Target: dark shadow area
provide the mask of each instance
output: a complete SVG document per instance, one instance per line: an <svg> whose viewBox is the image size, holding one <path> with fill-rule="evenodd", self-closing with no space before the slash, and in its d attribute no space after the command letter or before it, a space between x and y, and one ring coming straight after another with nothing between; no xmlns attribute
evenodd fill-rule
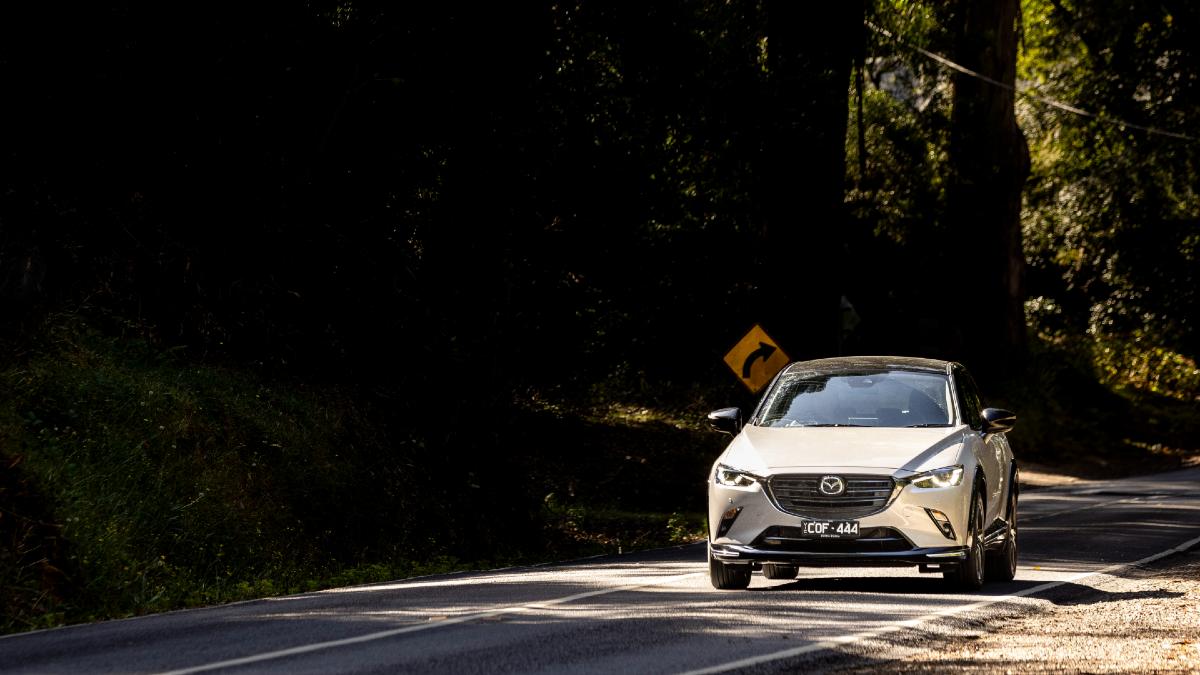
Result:
<svg viewBox="0 0 1200 675"><path fill-rule="evenodd" d="M884 2L669 0L654 2L391 3L375 0L258 3L97 0L64 10L53 3L9 2L0 6L0 127L7 132L0 171L0 631L21 630L456 569L528 563L686 541L703 529L706 472L728 439L702 430L705 410L756 402L721 357L756 323L794 360L872 352L958 359L979 374L987 400L1016 410L1015 454L1085 476L1116 476L1176 467L1200 449L1195 212L1195 155L1092 118L1015 119L1010 88L980 87L866 26L865 18L936 50L1002 55L1004 79L1016 71L1015 33L971 30L963 14L1003 8L1011 29L1019 2L932 3L915 14ZM1174 20L1156 3L1098 3L1076 17L1030 21L1029 63L1066 101L1095 100L1096 109L1164 128L1198 117L1196 17L1173 2ZM1081 561L1061 552L1063 566L1105 555L1103 529L1079 530ZM1129 97L1136 79L1154 95Z"/></svg>
<svg viewBox="0 0 1200 675"><path fill-rule="evenodd" d="M909 576L885 577L841 576L833 578L805 579L804 574L807 568L801 568L799 577L794 581L763 588L752 588L747 592L803 592L900 595L948 595L981 597L1002 596L1040 585L1046 582L1017 580L1011 582L987 584L980 592L966 594L953 588L940 574L931 574L914 577Z"/></svg>
<svg viewBox="0 0 1200 675"><path fill-rule="evenodd" d="M1061 606L1085 605L1109 602L1136 601L1136 600L1174 598L1181 597L1187 594L1180 592L1170 592L1161 590L1120 592L1106 591L1098 591L1090 588L1088 593L1090 597L1061 600L1056 603Z"/></svg>

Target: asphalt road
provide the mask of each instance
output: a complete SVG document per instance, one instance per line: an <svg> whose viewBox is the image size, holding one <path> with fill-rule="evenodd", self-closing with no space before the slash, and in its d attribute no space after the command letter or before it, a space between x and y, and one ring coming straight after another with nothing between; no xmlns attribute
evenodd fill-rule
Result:
<svg viewBox="0 0 1200 675"><path fill-rule="evenodd" d="M1084 589L1091 580L1121 575L1133 565L1200 543L1200 468L1142 478L1079 484L1024 493L1021 500L1022 549L1018 576L1012 583L990 584L978 595L947 592L939 577L904 568L808 569L795 581L769 581L756 574L748 591L719 592L709 586L704 544L538 567L439 576L285 597L16 635L0 638L0 673L197 673L202 672L351 673L678 673L786 670L834 666L842 655L876 643L885 652L885 637L970 617L985 626L989 612L1028 597ZM888 653L871 653L873 659L889 659Z"/></svg>

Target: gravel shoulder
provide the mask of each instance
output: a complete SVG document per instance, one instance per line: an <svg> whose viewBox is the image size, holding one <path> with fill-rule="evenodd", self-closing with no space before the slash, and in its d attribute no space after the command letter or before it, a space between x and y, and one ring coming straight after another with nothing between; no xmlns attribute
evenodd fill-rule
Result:
<svg viewBox="0 0 1200 675"><path fill-rule="evenodd" d="M1034 464L1021 464L1019 476L1022 489L1035 489L1077 484L1085 482L1085 479L1065 473L1052 467Z"/></svg>
<svg viewBox="0 0 1200 675"><path fill-rule="evenodd" d="M963 617L911 632L886 645L896 651L881 649L882 644L860 645L852 650L859 653L842 667L831 663L833 673L947 672L952 669L972 672L1165 673L1200 673L1200 549L1195 548L1150 564L1060 587L1036 599L1021 599L992 610L986 617ZM890 653L896 657L884 661L866 654Z"/></svg>

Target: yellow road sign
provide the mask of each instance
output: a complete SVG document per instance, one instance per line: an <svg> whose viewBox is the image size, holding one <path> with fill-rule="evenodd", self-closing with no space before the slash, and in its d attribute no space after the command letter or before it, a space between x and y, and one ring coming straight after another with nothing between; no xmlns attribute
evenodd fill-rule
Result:
<svg viewBox="0 0 1200 675"><path fill-rule="evenodd" d="M725 355L724 360L734 373L749 389L753 393L758 393L789 361L788 357L760 326L756 325Z"/></svg>

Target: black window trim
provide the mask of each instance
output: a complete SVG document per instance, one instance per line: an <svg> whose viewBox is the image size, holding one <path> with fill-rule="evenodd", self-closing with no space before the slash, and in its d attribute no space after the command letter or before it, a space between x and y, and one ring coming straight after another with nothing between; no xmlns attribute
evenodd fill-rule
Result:
<svg viewBox="0 0 1200 675"><path fill-rule="evenodd" d="M971 379L964 366L955 362L951 367L951 379L953 387L953 397L961 423L976 431L982 431L983 426L982 417L982 400L977 396L980 418L973 426L968 418L967 411L969 407L967 401L959 401L960 396L966 395L966 387L973 384L973 379ZM965 376L962 379L962 387L959 386L959 373Z"/></svg>

